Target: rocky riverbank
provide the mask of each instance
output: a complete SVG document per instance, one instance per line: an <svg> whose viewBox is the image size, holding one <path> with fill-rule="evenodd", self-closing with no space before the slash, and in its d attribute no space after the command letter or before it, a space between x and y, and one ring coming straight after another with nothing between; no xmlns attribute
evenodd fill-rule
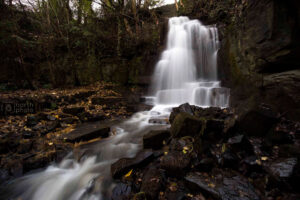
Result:
<svg viewBox="0 0 300 200"><path fill-rule="evenodd" d="M195 200L214 199L230 200L279 199L299 199L300 195L297 189L297 183L299 179L299 164L300 124L286 119L282 116L274 112L266 105L261 105L241 117L231 109L209 108L205 109L184 104L174 109L169 119L171 129L159 131L151 131L143 137L143 143L144 149L134 158L123 158L111 165L111 174L117 183L112 194L113 200L128 199L138 200L143 199L168 199L172 200L191 199Z"/></svg>
<svg viewBox="0 0 300 200"><path fill-rule="evenodd" d="M138 88L125 88L114 84L104 83L97 83L89 86L69 89L41 90L32 91L28 90L20 90L13 92L5 92L1 93L0 102L1 109L0 118L0 183L11 178L18 177L30 171L43 168L55 161L58 162L68 153L81 144L101 139L108 136L110 131L109 124L115 121L123 120L143 108L139 107L139 100L142 90Z"/></svg>

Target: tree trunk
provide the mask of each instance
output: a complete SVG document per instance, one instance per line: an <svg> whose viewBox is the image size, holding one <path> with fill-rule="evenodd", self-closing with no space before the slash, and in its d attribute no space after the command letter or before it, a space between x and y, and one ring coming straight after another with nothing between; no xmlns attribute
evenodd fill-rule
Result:
<svg viewBox="0 0 300 200"><path fill-rule="evenodd" d="M117 19L117 26L118 30L117 35L117 56L120 57L121 57L121 45L122 31L121 18L120 20L121 16L119 15Z"/></svg>

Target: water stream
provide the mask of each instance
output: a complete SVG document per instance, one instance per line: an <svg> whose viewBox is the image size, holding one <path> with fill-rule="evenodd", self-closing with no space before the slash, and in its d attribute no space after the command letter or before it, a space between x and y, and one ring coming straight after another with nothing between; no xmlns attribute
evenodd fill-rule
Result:
<svg viewBox="0 0 300 200"><path fill-rule="evenodd" d="M160 118L167 119L170 113L172 108L186 102L203 107L215 106L222 107L227 107L229 103L229 89L222 88L217 78L217 54L219 47L218 34L216 26L204 26L197 20L190 20L186 17L174 17L169 20L169 29L167 39L167 46L155 68L150 96L146 97L148 102L154 105L150 111L139 112L135 114L128 120L112 127L112 132L110 137L88 147L92 150L93 154L76 161L71 153L61 163L51 165L43 171L24 176L14 181L5 189L3 198L7 199L10 198L15 199L19 198L23 200L82 200L105 199L109 198L112 189L114 185L110 175L110 165L120 158L127 157L134 157L138 151L142 149L142 138L144 134L153 129L158 129L167 128L169 125L149 123L149 120L153 118Z"/></svg>

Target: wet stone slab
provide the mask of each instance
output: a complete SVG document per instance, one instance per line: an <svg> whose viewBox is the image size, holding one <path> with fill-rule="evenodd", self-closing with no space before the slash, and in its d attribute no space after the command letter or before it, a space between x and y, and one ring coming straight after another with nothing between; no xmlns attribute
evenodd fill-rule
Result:
<svg viewBox="0 0 300 200"><path fill-rule="evenodd" d="M85 123L76 128L75 130L63 136L63 137L67 142L71 142L73 143L82 141L86 141L100 137L104 138L109 136L110 128L110 127L105 124L103 124L100 122L92 122L90 123Z"/></svg>
<svg viewBox="0 0 300 200"><path fill-rule="evenodd" d="M253 186L244 178L241 176L235 175L231 177L225 177L221 180L217 180L213 178L209 177L203 176L199 173L189 173L185 178L188 187L195 191L199 190L210 196L214 197L215 199L226 200L259 200L259 196L256 193Z"/></svg>

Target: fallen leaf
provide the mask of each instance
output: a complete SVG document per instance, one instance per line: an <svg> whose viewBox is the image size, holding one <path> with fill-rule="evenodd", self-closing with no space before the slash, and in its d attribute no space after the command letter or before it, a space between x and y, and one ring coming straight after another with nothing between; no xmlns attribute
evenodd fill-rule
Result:
<svg viewBox="0 0 300 200"><path fill-rule="evenodd" d="M223 144L222 146L222 150L221 150L223 154L226 150L226 144Z"/></svg>
<svg viewBox="0 0 300 200"><path fill-rule="evenodd" d="M256 162L259 166L260 165L262 164L260 160L256 160Z"/></svg>
<svg viewBox="0 0 300 200"><path fill-rule="evenodd" d="M215 184L211 183L209 183L208 186L212 188L215 188Z"/></svg>
<svg viewBox="0 0 300 200"><path fill-rule="evenodd" d="M264 156L260 158L262 159L260 160L264 161L268 160L268 157Z"/></svg>
<svg viewBox="0 0 300 200"><path fill-rule="evenodd" d="M193 195L189 193L186 195L191 198L193 197Z"/></svg>
<svg viewBox="0 0 300 200"><path fill-rule="evenodd" d="M132 169L123 177L129 177L132 173L133 170Z"/></svg>

